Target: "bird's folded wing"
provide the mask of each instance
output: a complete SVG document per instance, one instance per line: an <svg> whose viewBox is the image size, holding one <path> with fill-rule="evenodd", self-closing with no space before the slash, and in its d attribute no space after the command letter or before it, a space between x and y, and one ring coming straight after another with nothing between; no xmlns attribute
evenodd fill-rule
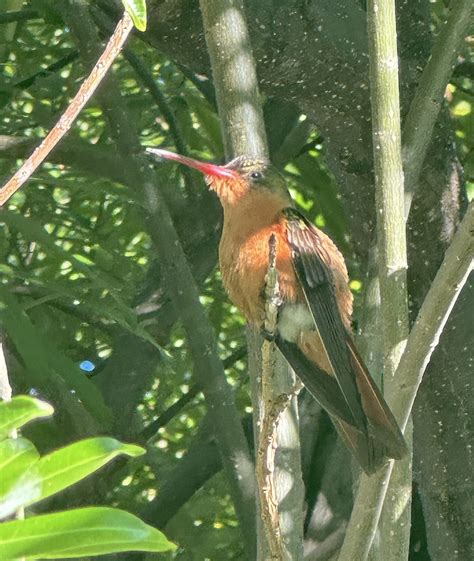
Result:
<svg viewBox="0 0 474 561"><path fill-rule="evenodd" d="M350 425L354 425L354 420L351 412L342 396L341 391L336 379L323 370L319 368L304 355L297 345L278 337L274 340L278 348L306 388L327 412L332 415L343 420Z"/></svg>
<svg viewBox="0 0 474 561"><path fill-rule="evenodd" d="M365 419L347 345L347 331L344 325L337 305L333 275L328 265L330 257L327 253L317 229L296 210L292 208L288 208L283 211L287 222L287 234L292 253L293 266L303 291L330 364L344 399L354 420L354 425L361 430L365 430Z"/></svg>

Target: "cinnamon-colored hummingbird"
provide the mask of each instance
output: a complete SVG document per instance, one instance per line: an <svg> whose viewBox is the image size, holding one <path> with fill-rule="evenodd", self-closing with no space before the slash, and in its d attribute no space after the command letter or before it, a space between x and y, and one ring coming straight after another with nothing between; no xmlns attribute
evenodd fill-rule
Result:
<svg viewBox="0 0 474 561"><path fill-rule="evenodd" d="M232 302L241 310L250 324L262 328L265 316L265 279L269 266L269 239L273 235L276 242L276 267L281 297L275 343L304 385L330 416L337 430L366 473L373 473L390 458L401 459L407 451L407 446L393 415L355 347L351 332L351 321L353 297L348 284L348 274L343 257L332 240L310 222L294 207L282 175L266 161L239 156L223 166L199 161L164 150L148 148L149 153L175 161L202 172L209 187L218 195L224 211L224 225L219 247L219 259L223 282Z"/></svg>

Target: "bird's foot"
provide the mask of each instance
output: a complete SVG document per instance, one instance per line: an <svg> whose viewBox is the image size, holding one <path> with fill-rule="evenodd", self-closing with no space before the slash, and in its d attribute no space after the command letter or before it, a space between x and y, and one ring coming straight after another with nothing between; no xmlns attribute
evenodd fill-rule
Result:
<svg viewBox="0 0 474 561"><path fill-rule="evenodd" d="M275 341L277 337L277 333L275 332L271 332L267 330L264 328L261 329L261 334L266 341L273 342Z"/></svg>

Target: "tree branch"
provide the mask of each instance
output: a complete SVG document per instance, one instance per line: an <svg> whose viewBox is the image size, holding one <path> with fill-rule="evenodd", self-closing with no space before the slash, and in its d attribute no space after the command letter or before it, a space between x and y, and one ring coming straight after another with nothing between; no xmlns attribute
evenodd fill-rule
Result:
<svg viewBox="0 0 474 561"><path fill-rule="evenodd" d="M372 114L374 170L375 176L375 201L377 212L377 225L378 273L381 299L379 316L382 330L383 384L386 389L393 383L393 378L405 346L408 333L407 260L406 227L404 217L404 191L402 162L396 16L395 1L369 0L367 6ZM380 523L381 535L380 542L375 552L376 558L387 561L407 558L410 534L411 459L407 458L394 466L394 480L390 486L393 493L393 501L385 503ZM402 509L398 497L404 502ZM364 561L366 557L360 556L360 561Z"/></svg>
<svg viewBox="0 0 474 561"><path fill-rule="evenodd" d="M212 67L213 79L224 141L226 156L229 159L235 156L244 154L250 157L264 158L268 153L264 123L256 73L242 0L200 0L207 45Z"/></svg>
<svg viewBox="0 0 474 561"><path fill-rule="evenodd" d="M424 372L433 352L436 347L447 320L473 266L474 250L474 202L471 202L436 275L418 314L417 319L410 333L406 348L400 361L395 378L395 383L391 385L387 394L393 406L393 411L400 422L400 426L405 429L415 397Z"/></svg>
<svg viewBox="0 0 474 561"><path fill-rule="evenodd" d="M200 0L207 46L211 62L213 79L227 158L242 155L263 159L269 157L255 66L242 0ZM277 431L278 456L276 461L275 482L279 504L281 531L290 559L301 560L302 552L303 518L302 512L303 488L301 474L298 426L297 401L293 398L281 417ZM259 386L261 338L255 332L248 335L249 369L251 379L254 422L255 431L263 429L257 425L262 404ZM272 377L274 391L280 394L292 394L294 381L286 362L278 354ZM257 524L257 559L266 559L265 533L259 517ZM285 500L283 509L281 503L284 496ZM260 439L256 433L256 442Z"/></svg>
<svg viewBox="0 0 474 561"><path fill-rule="evenodd" d="M432 353L436 347L452 308L473 267L474 247L474 203L471 203L458 229L424 301L407 341L407 345L399 363L393 382L388 389L387 398L402 429L406 426L423 375ZM346 537L338 561L352 561L356 559L365 559L370 548L378 524L378 520L393 466L393 461L371 478L362 474Z"/></svg>
<svg viewBox="0 0 474 561"><path fill-rule="evenodd" d="M291 400L291 394L278 394L278 388L274 388L273 379L276 364L275 359L276 348L272 341L264 340L261 351L262 359L261 378L261 406L259 412L259 430L257 447L256 466L257 483L260 502L260 511L267 543L272 560L279 561L284 561L292 559L284 542L280 520L278 488L274 479L275 471L275 454L277 447L278 425L282 415ZM266 277L265 298L266 296L264 328L271 337L276 334L279 302L281 297L279 292L278 275L276 268L276 239L273 234L269 240L269 267Z"/></svg>
<svg viewBox="0 0 474 561"><path fill-rule="evenodd" d="M87 78L81 85L79 90L57 123L33 153L8 182L3 187L0 192L0 207L4 204L28 179L68 131L82 109L91 97L120 51L130 32L133 28L133 22L126 11L118 24L104 51Z"/></svg>
<svg viewBox="0 0 474 561"><path fill-rule="evenodd" d="M418 180L432 136L434 126L441 108L445 90L462 44L467 33L474 4L471 0L453 0L450 5L451 13L436 40L429 60L421 76L420 81L403 126L403 154L405 181L405 216L408 216L411 204Z"/></svg>
<svg viewBox="0 0 474 561"><path fill-rule="evenodd" d="M374 166L376 194L375 201L377 212L378 275L380 280L381 305L381 320L383 336L383 369L385 379L388 385L395 372L406 341L408 330L408 315L406 277L407 262L406 245L406 232L403 209L403 172L402 168L397 45L396 38L395 5L393 1L368 0L369 43L372 113Z"/></svg>

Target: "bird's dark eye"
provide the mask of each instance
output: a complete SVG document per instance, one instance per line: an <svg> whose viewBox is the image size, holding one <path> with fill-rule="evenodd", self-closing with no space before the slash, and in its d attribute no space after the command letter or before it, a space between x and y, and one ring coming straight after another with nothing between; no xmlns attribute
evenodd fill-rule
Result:
<svg viewBox="0 0 474 561"><path fill-rule="evenodd" d="M256 171L250 174L250 177L253 179L258 180L262 178L262 174L260 172Z"/></svg>

